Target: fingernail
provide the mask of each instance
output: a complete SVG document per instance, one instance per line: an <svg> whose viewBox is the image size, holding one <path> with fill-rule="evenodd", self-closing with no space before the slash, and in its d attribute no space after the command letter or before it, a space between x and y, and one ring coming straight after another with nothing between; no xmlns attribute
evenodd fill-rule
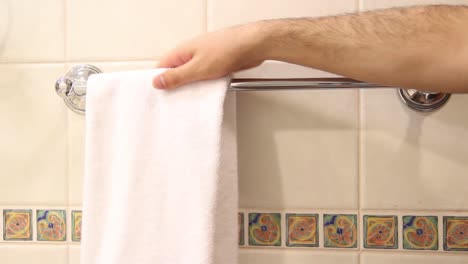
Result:
<svg viewBox="0 0 468 264"><path fill-rule="evenodd" d="M161 75L160 75L155 78L154 77L153 83L153 87L157 88L162 89L166 88L166 84L163 76Z"/></svg>

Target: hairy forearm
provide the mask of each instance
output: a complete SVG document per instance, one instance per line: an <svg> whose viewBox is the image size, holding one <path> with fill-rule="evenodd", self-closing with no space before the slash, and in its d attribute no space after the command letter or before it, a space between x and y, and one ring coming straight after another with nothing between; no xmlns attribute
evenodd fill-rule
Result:
<svg viewBox="0 0 468 264"><path fill-rule="evenodd" d="M316 68L359 80L392 86L434 91L459 92L468 92L468 7L456 6L424 6L418 7L391 9L334 17L286 19L263 21L256 23L262 35L264 59L279 60Z"/></svg>

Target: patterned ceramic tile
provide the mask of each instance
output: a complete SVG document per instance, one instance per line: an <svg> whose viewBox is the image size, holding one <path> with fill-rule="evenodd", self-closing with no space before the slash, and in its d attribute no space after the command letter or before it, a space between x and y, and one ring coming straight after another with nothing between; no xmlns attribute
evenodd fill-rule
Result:
<svg viewBox="0 0 468 264"><path fill-rule="evenodd" d="M37 241L66 241L66 210L37 210Z"/></svg>
<svg viewBox="0 0 468 264"><path fill-rule="evenodd" d="M318 236L318 214L286 214L286 229L287 227L286 236L286 245L292 247L318 247L319 243Z"/></svg>
<svg viewBox="0 0 468 264"><path fill-rule="evenodd" d="M444 250L449 251L468 251L468 217L464 217L444 216L443 220L444 224Z"/></svg>
<svg viewBox="0 0 468 264"><path fill-rule="evenodd" d="M334 248L357 248L357 215L333 214L324 214L324 246Z"/></svg>
<svg viewBox="0 0 468 264"><path fill-rule="evenodd" d="M364 218L364 247L372 249L394 249L398 248L398 223L397 216L370 216L366 215Z"/></svg>
<svg viewBox="0 0 468 264"><path fill-rule="evenodd" d="M264 246L281 246L281 217L280 213L249 213L249 245Z"/></svg>
<svg viewBox="0 0 468 264"><path fill-rule="evenodd" d="M73 210L71 214L72 220L72 241L78 242L81 241L81 233L82 215L82 211L80 210Z"/></svg>
<svg viewBox="0 0 468 264"><path fill-rule="evenodd" d="M3 236L4 240L32 240L32 221L31 223L32 215L32 210L4 210L3 215Z"/></svg>
<svg viewBox="0 0 468 264"><path fill-rule="evenodd" d="M438 220L437 216L403 216L403 249L422 250L438 250Z"/></svg>
<svg viewBox="0 0 468 264"><path fill-rule="evenodd" d="M239 231L238 238L238 243L239 245L243 245L245 244L244 237L244 213L238 213L238 233Z"/></svg>

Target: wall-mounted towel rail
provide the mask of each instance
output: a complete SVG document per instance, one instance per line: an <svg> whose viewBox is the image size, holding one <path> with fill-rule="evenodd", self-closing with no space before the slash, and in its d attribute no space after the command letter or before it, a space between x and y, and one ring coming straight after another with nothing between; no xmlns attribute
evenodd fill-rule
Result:
<svg viewBox="0 0 468 264"><path fill-rule="evenodd" d="M356 80L345 78L313 78L309 79L232 79L228 91L261 91L284 90L321 89L369 88L392 88L376 84L361 82ZM61 77L56 81L55 86L56 91L60 97L62 97L70 109L77 113L85 114L86 86L88 78L91 74L101 73L100 69L92 65L85 64L79 65L71 69L65 76ZM449 98L450 94L427 92L423 91L398 89L398 93L403 102L411 108L418 111L428 112L436 110L443 106Z"/></svg>

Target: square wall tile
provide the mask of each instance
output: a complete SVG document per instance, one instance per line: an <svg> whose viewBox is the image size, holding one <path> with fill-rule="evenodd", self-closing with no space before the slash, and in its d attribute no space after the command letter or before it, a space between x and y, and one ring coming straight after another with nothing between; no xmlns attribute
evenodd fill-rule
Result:
<svg viewBox="0 0 468 264"><path fill-rule="evenodd" d="M249 245L260 246L281 246L281 215L278 213L249 213Z"/></svg>
<svg viewBox="0 0 468 264"><path fill-rule="evenodd" d="M0 89L2 93L0 97L0 120L2 120L2 128L0 132L0 175L2 175L2 189L0 193L0 205L29 205L33 204L62 205L67 205L67 178L66 107L63 101L56 94L54 88L54 81L64 74L64 64L39 64L33 65L9 64L0 66Z"/></svg>
<svg viewBox="0 0 468 264"><path fill-rule="evenodd" d="M238 213L238 245L243 245L245 244L244 227L244 213Z"/></svg>
<svg viewBox="0 0 468 264"><path fill-rule="evenodd" d="M358 162L357 135L357 91L349 90L270 91L241 92L237 94L238 155L240 204L241 208L295 209L308 208L318 209L322 208L357 209L358 186L357 167Z"/></svg>
<svg viewBox="0 0 468 264"><path fill-rule="evenodd" d="M413 250L438 250L438 216L403 216L403 248Z"/></svg>
<svg viewBox="0 0 468 264"><path fill-rule="evenodd" d="M362 0L363 4L364 10L377 9L394 7L398 7L418 5L429 5L440 4L457 5L468 4L468 0L389 0Z"/></svg>
<svg viewBox="0 0 468 264"><path fill-rule="evenodd" d="M208 0L208 30L219 29L225 27L259 20L294 17L310 17L323 16L348 12L352 12L357 11L358 5L358 0L330 0L326 1L314 0L271 1L263 0L252 1L246 0L231 1L227 0Z"/></svg>
<svg viewBox="0 0 468 264"><path fill-rule="evenodd" d="M37 241L66 241L66 210L37 210Z"/></svg>
<svg viewBox="0 0 468 264"><path fill-rule="evenodd" d="M398 248L398 223L397 216L376 216L364 215L364 231L363 235L364 243L364 248L373 249L394 249Z"/></svg>
<svg viewBox="0 0 468 264"><path fill-rule="evenodd" d="M319 247L318 214L286 214L286 245L289 247Z"/></svg>
<svg viewBox="0 0 468 264"><path fill-rule="evenodd" d="M444 222L444 250L449 251L468 251L468 217L444 216L443 220Z"/></svg>
<svg viewBox="0 0 468 264"><path fill-rule="evenodd" d="M201 0L168 1L158 0L124 0L120 1L106 0L99 1L87 0L74 1L67 0L67 32L66 41L70 59L75 60L97 59L104 60L151 59L155 59L184 40L205 32L205 1Z"/></svg>
<svg viewBox="0 0 468 264"><path fill-rule="evenodd" d="M82 222L82 211L80 210L73 210L71 213L72 224L71 227L72 241L76 242L80 242L81 240L81 230Z"/></svg>
<svg viewBox="0 0 468 264"><path fill-rule="evenodd" d="M20 243L22 244L10 245L4 245L0 246L0 262L7 264L23 264L36 263L59 264L67 264L67 245L49 245L27 244Z"/></svg>
<svg viewBox="0 0 468 264"><path fill-rule="evenodd" d="M39 1L31 0L4 0L0 2L0 62L24 62L39 61L43 62L50 61L64 61L64 5L62 0L43 0Z"/></svg>
<svg viewBox="0 0 468 264"><path fill-rule="evenodd" d="M16 240L25 241L32 240L32 210L25 210L21 209L17 210L13 209L5 209L3 212L3 239L7 241Z"/></svg>
<svg viewBox="0 0 468 264"><path fill-rule="evenodd" d="M332 248L357 248L358 234L357 215L337 214L323 214L323 220L324 246Z"/></svg>
<svg viewBox="0 0 468 264"><path fill-rule="evenodd" d="M239 264L306 264L310 263L325 264L339 264L343 263L350 264L358 264L359 262L358 253L354 252L340 252L336 251L332 252L318 252L314 250L293 249L289 248L290 249L271 249L267 250L255 249L240 249L239 256Z"/></svg>
<svg viewBox="0 0 468 264"><path fill-rule="evenodd" d="M414 111L403 105L396 91L392 89L368 90L362 90L362 110L361 165L362 181L361 196L363 209L456 210L468 210L468 193L465 188L468 184L468 124L466 117L468 110L468 95L457 94L452 96L445 106L437 111L428 114Z"/></svg>

